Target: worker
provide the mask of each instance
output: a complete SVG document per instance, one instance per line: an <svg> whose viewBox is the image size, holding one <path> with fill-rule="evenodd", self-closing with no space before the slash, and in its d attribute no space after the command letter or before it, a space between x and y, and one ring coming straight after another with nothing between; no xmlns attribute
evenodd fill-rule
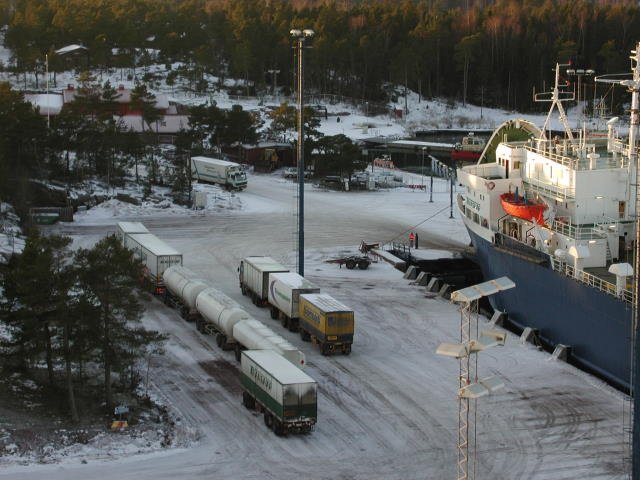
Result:
<svg viewBox="0 0 640 480"><path fill-rule="evenodd" d="M418 234L416 231L415 235L414 244L415 249L418 249Z"/></svg>
<svg viewBox="0 0 640 480"><path fill-rule="evenodd" d="M414 247L415 237L414 233L412 232L410 232L409 237L409 247L412 248Z"/></svg>

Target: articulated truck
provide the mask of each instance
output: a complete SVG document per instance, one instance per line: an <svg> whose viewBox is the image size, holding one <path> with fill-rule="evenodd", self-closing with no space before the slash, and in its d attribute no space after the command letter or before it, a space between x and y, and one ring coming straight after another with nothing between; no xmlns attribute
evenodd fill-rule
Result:
<svg viewBox="0 0 640 480"><path fill-rule="evenodd" d="M247 176L242 166L236 163L224 160L200 156L191 157L191 168L192 178L200 182L204 182L218 184L229 190L244 190L247 186Z"/></svg>
<svg viewBox="0 0 640 480"><path fill-rule="evenodd" d="M269 350L244 350L241 356L241 382L243 390L243 404L247 409L256 410L263 413L265 425L280 436L291 432L306 433L311 431L317 420L317 384L311 377L278 354Z"/></svg>

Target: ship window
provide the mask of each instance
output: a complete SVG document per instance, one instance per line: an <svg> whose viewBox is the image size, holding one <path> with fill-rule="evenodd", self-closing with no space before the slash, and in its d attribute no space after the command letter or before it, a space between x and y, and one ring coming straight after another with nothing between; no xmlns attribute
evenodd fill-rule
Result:
<svg viewBox="0 0 640 480"><path fill-rule="evenodd" d="M479 215L476 213L474 213L473 216L473 221L476 223L480 223L479 220Z"/></svg>
<svg viewBox="0 0 640 480"><path fill-rule="evenodd" d="M622 201L620 201L619 204L619 217L620 219L624 218L625 212L626 202Z"/></svg>

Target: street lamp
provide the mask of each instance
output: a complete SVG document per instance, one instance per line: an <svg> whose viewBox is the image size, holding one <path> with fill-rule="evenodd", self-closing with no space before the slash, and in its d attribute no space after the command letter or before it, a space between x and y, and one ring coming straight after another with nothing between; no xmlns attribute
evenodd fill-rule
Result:
<svg viewBox="0 0 640 480"><path fill-rule="evenodd" d="M271 74L273 79L273 90L272 94L275 98L276 97L277 87L277 76L280 72L280 70L276 69L270 69L266 71Z"/></svg>
<svg viewBox="0 0 640 480"><path fill-rule="evenodd" d="M304 277L304 172L305 168L304 163L304 134L303 111L304 101L303 94L304 90L303 85L304 76L303 65L303 55L304 45L306 41L314 36L314 31L309 29L292 29L290 32L291 37L296 41L297 53L297 76L298 86L297 93L298 107L297 124L298 136L297 151L298 163L297 167L298 171L299 199L298 204L298 274Z"/></svg>
<svg viewBox="0 0 640 480"><path fill-rule="evenodd" d="M421 186L424 187L424 157L425 155L426 147L422 147L422 151L421 168Z"/></svg>

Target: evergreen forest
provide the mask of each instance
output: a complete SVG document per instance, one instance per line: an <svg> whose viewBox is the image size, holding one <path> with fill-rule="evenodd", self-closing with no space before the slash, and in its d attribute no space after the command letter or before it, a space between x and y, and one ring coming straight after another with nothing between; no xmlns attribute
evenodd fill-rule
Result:
<svg viewBox="0 0 640 480"><path fill-rule="evenodd" d="M274 81L268 70L278 70L278 85L290 91L293 87L293 52L290 28L310 28L316 32L306 59L309 91L383 102L393 95L390 85L404 86L426 97L441 96L473 103L525 111L533 108L531 89L548 87L555 62L572 62L576 67L592 69L599 73L628 71L628 52L640 38L640 6L631 0L361 0L1 0L0 23L6 24L5 45L13 54L11 65L3 66L17 71L44 72L44 56L49 55L50 70L65 70L65 59L55 54L56 48L75 42L87 47L86 66L95 69L118 67L137 68L150 61L148 52L153 51L168 65L177 60L191 66L191 72L196 78L206 72L221 78L247 79L247 95L268 91Z"/></svg>

